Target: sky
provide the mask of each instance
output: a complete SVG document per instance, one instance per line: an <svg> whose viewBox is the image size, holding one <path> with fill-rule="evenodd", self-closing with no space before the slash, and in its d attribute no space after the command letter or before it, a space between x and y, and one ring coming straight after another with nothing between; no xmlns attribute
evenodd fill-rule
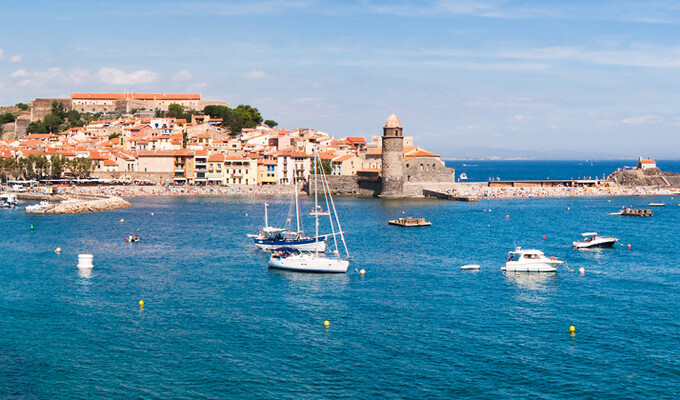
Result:
<svg viewBox="0 0 680 400"><path fill-rule="evenodd" d="M446 158L491 156L543 158L680 158L680 1L619 1L383 0L143 1L54 1L34 0L5 4L0 12L0 106L28 102L37 97L67 97L73 92L201 93L204 99L226 101L231 105L248 104L258 108L265 119L276 120L283 129L314 128L336 136L380 136L386 117L394 112L401 120L405 135L414 137L415 143Z"/></svg>

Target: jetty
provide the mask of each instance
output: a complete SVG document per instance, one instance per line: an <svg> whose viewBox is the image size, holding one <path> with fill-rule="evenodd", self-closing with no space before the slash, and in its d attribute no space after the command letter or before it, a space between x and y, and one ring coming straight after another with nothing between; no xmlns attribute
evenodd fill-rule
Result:
<svg viewBox="0 0 680 400"><path fill-rule="evenodd" d="M478 202L478 197L474 196L459 195L435 190L427 189L423 189L423 195L426 197L430 197L442 199L447 200L467 202Z"/></svg>
<svg viewBox="0 0 680 400"><path fill-rule="evenodd" d="M39 209L25 211L26 214L71 214L101 211L124 208L132 207L132 204L121 198L116 196L88 195L82 195L72 198L68 198L64 200ZM51 202L57 200L49 197L51 196L41 196L40 200L48 198Z"/></svg>

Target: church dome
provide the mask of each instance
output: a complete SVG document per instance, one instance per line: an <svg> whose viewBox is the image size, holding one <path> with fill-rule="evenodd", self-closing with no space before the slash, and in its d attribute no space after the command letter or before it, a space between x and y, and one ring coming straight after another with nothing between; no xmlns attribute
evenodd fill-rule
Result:
<svg viewBox="0 0 680 400"><path fill-rule="evenodd" d="M386 121L385 126L385 128L402 128L401 122L395 114L391 114Z"/></svg>

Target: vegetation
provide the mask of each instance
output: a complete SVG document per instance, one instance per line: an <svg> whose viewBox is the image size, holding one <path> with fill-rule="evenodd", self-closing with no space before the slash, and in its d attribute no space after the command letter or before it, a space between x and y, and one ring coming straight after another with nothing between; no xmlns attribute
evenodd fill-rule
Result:
<svg viewBox="0 0 680 400"><path fill-rule="evenodd" d="M270 120L265 120L264 123L264 125L268 126L269 128L273 128L279 125L278 124L276 121Z"/></svg>
<svg viewBox="0 0 680 400"><path fill-rule="evenodd" d="M52 104L51 112L46 115L43 120L40 120L31 122L27 128L27 133L57 133L73 127L79 127L84 126L86 122L90 122L101 117L101 112L93 115L89 113L82 114L75 110L71 110L66 112L63 104L55 100Z"/></svg>
<svg viewBox="0 0 680 400"><path fill-rule="evenodd" d="M16 105L20 110L25 111L29 110L29 105L22 103L17 103Z"/></svg>
<svg viewBox="0 0 680 400"><path fill-rule="evenodd" d="M4 158L0 158L0 177L4 180L11 179L44 179L48 178L57 179L61 178L67 168L73 175L79 178L88 177L94 169L96 164L93 159L83 158L68 159L63 156L53 156L49 159L43 155L29 155L28 157L16 159L10 157Z"/></svg>
<svg viewBox="0 0 680 400"><path fill-rule="evenodd" d="M3 124L13 122L16 120L16 116L13 113L9 112L5 112L7 113L0 114L0 124Z"/></svg>
<svg viewBox="0 0 680 400"><path fill-rule="evenodd" d="M329 159L317 159L317 161L315 167L315 172L318 173L322 173L326 175L331 175L332 173L332 169L331 160Z"/></svg>
<svg viewBox="0 0 680 400"><path fill-rule="evenodd" d="M245 128L254 128L262 123L263 119L258 109L247 105L239 105L234 109L225 106L215 105L205 107L204 113L211 116L213 118L221 118L223 122L221 125L230 132L231 135L234 136L239 133Z"/></svg>

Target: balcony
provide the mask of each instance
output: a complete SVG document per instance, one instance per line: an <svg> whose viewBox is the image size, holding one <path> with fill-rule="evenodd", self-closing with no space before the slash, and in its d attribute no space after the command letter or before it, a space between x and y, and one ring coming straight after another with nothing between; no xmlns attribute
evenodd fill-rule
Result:
<svg viewBox="0 0 680 400"><path fill-rule="evenodd" d="M176 174L179 173L184 173L185 171L185 169L183 168L178 168L176 167L174 171Z"/></svg>
<svg viewBox="0 0 680 400"><path fill-rule="evenodd" d="M203 166L199 166L197 165L194 170L198 173L198 172L202 172L203 173L207 172L207 167Z"/></svg>

